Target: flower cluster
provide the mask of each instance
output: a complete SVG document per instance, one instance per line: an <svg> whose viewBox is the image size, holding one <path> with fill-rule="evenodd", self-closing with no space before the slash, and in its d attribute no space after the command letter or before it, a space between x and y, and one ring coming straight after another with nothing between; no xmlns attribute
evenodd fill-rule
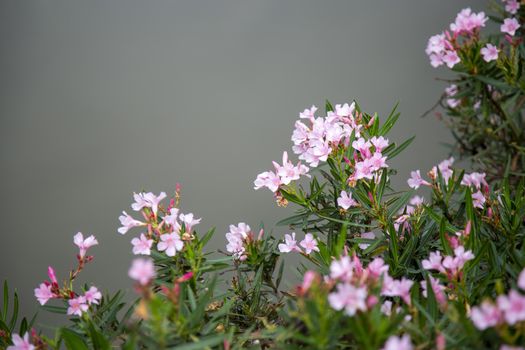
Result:
<svg viewBox="0 0 525 350"><path fill-rule="evenodd" d="M49 280L42 283L34 290L34 294L41 305L45 305L50 299L64 299L68 304L67 314L80 316L89 309L90 305L98 305L103 296L96 287L92 286L81 295L74 292L71 288L72 283L84 267L85 263L92 261L93 257L85 255L89 248L99 243L93 235L84 239L83 234L79 232L74 237L74 243L79 247L79 254L77 255L78 265L76 269L71 272L69 280L65 282L63 287L60 287L54 269L50 266L48 269L48 276Z"/></svg>
<svg viewBox="0 0 525 350"><path fill-rule="evenodd" d="M282 160L283 164L281 165L274 161L273 164L276 172L268 171L259 174L254 182L254 189L259 189L265 187L275 193L279 190L280 186L290 184L292 181L299 180L302 175L308 176L309 168L299 162L295 166L289 161L287 152L285 150Z"/></svg>
<svg viewBox="0 0 525 350"><path fill-rule="evenodd" d="M433 252L430 253L429 258L422 261L422 265L424 269L429 270L436 270L447 275L447 277L451 280L458 277L458 275L463 267L467 261L474 259L473 253L469 250L465 250L465 246L459 245L454 249L454 256L447 256L443 257L439 251Z"/></svg>
<svg viewBox="0 0 525 350"><path fill-rule="evenodd" d="M247 253L250 245L257 241L261 239L264 231L261 229L258 236L255 236L251 230L250 226L243 222L239 222L237 226L233 225L229 225L229 232L225 235L228 242L226 248L229 253L231 253L234 258L238 260L243 261L247 259Z"/></svg>
<svg viewBox="0 0 525 350"><path fill-rule="evenodd" d="M304 248L304 253L307 255L311 254L314 251L319 253L318 243L315 237L310 233L305 234L305 238L297 245L297 241L295 237L295 231L290 234L285 234L284 242L279 244L278 247L279 251L282 253L296 252L303 253L301 247Z"/></svg>
<svg viewBox="0 0 525 350"><path fill-rule="evenodd" d="M525 324L525 296L516 290L512 289L508 294L503 294L498 296L495 303L488 300L483 301L481 305L472 308L470 315L471 320L478 329L483 330L505 324L512 326L516 325L518 323ZM517 286L523 291L525 291L525 269L523 269L518 278Z"/></svg>
<svg viewBox="0 0 525 350"><path fill-rule="evenodd" d="M154 246L158 252L163 252L169 257L173 257L184 248L184 241L188 241L194 239L193 228L196 224L200 223L201 219L196 219L193 213L183 214L176 206L177 202L176 199L171 199L167 208L163 208L161 201L167 197L166 192L162 192L157 196L150 192L146 193L134 193L134 202L131 206L132 209L141 213L143 217L144 221L137 220L125 212L119 217L120 222L122 226L117 231L122 234L126 233L131 229L137 227L145 227L147 230L131 240L133 247L133 254L138 255L151 255L151 250ZM180 186L177 186L177 191L174 197L179 198Z"/></svg>

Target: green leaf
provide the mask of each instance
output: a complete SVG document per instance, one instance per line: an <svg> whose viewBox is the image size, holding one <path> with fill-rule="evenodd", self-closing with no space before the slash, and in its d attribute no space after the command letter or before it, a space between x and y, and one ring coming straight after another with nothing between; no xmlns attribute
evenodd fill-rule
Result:
<svg viewBox="0 0 525 350"><path fill-rule="evenodd" d="M60 331L61 338L65 341L66 348L69 350L89 350L88 346L87 345L81 336L77 333L69 329L65 328L61 328Z"/></svg>
<svg viewBox="0 0 525 350"><path fill-rule="evenodd" d="M400 115L400 113L396 113L397 108L399 104L400 103L396 103L394 106L387 119L380 129L378 135L382 136L388 133L395 124L398 119Z"/></svg>
<svg viewBox="0 0 525 350"><path fill-rule="evenodd" d="M107 350L111 349L111 343L105 338L103 334L96 329L92 322L89 322L88 329L89 327L89 332L93 345L94 349Z"/></svg>
<svg viewBox="0 0 525 350"><path fill-rule="evenodd" d="M409 200L413 193L414 192L410 191L403 194L403 195L399 197L392 203L388 206L388 213L387 211L388 218L392 218L397 212L407 204Z"/></svg>
<svg viewBox="0 0 525 350"><path fill-rule="evenodd" d="M225 335L221 334L217 335L215 335L210 337L204 338L202 338L195 342L177 346L171 348L171 349L176 350L200 350L209 348L214 347L222 343L223 343Z"/></svg>
<svg viewBox="0 0 525 350"><path fill-rule="evenodd" d="M2 315L2 319L6 320L7 318L8 307L9 297L9 292L8 283L6 279L4 282L3 291L4 295L3 296L3 304Z"/></svg>
<svg viewBox="0 0 525 350"><path fill-rule="evenodd" d="M399 154L404 150L412 143L415 138L415 136L413 136L405 141L400 145L387 154L386 152L385 155L387 155L388 159L392 159L393 158Z"/></svg>

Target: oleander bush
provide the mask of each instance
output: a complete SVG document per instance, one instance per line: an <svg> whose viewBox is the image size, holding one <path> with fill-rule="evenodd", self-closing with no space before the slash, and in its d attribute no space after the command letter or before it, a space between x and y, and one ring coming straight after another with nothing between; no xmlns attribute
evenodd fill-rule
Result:
<svg viewBox="0 0 525 350"><path fill-rule="evenodd" d="M468 171L455 167L453 156L428 169L399 172L392 167L391 161L409 146L414 137L395 142L387 136L399 117L395 107L388 116L368 115L356 102L333 105L327 101L323 112L314 106L301 112L293 128L291 152L283 151L282 160L257 176L253 188L272 191L277 206L293 206L297 212L277 223L288 233L276 237L262 227L252 228L247 222L233 223L225 235L225 253L219 254L206 247L215 230L200 230L200 218L183 210L180 185L171 195L146 192L134 193L130 212L121 212L119 233L131 238L132 251L138 257L130 263L129 278L133 281L136 299L133 303L123 302L123 293L102 294L97 286L81 284L81 273L93 259L97 238L77 233L72 240L78 249L74 266L68 276L56 276L53 266L48 268L47 278L35 288L35 296L43 309L64 315L65 324L50 337L34 327L35 320L18 316L18 295L11 293L5 281L0 316L0 347L10 349L312 349L525 349L525 197L522 89L523 52L520 2L507 0L499 11L503 18L500 34L481 38L481 29L489 19L483 12L461 11L448 31L430 38L427 50L433 66L446 65L459 74L441 101L459 145L459 156L473 155L475 168ZM391 183L393 176L408 176L407 187L395 189ZM301 277L294 287L283 286L283 276L294 273ZM286 262L288 253L300 256L301 262L295 266ZM299 160L292 162L292 152Z"/></svg>

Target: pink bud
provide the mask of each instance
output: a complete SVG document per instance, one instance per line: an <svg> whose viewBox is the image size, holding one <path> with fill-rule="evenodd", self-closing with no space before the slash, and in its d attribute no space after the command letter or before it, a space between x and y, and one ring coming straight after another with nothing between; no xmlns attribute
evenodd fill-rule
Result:
<svg viewBox="0 0 525 350"><path fill-rule="evenodd" d="M259 231L258 240L261 240L264 234L264 229L262 229Z"/></svg>
<svg viewBox="0 0 525 350"><path fill-rule="evenodd" d="M48 276L50 280L53 284L58 284L56 276L54 269L50 266L48 268Z"/></svg>
<svg viewBox="0 0 525 350"><path fill-rule="evenodd" d="M439 333L436 338L436 349L439 350L445 350L446 348L446 340L443 334L441 333Z"/></svg>
<svg viewBox="0 0 525 350"><path fill-rule="evenodd" d="M194 275L192 271L185 273L182 277L178 278L177 281L179 283L184 282L190 280L193 276Z"/></svg>
<svg viewBox="0 0 525 350"><path fill-rule="evenodd" d="M303 294L307 292L311 286L316 277L316 273L313 271L308 271L304 274L303 279L303 281L300 288L301 288L301 291Z"/></svg>
<svg viewBox="0 0 525 350"><path fill-rule="evenodd" d="M377 304L379 300L376 295L369 295L366 302L368 308L371 308Z"/></svg>
<svg viewBox="0 0 525 350"><path fill-rule="evenodd" d="M469 220L466 225L464 232L465 237L468 237L471 231L471 221Z"/></svg>

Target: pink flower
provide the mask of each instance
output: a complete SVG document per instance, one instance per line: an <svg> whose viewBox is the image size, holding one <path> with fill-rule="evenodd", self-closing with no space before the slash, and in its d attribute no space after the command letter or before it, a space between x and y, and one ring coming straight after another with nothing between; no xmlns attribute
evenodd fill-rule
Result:
<svg viewBox="0 0 525 350"><path fill-rule="evenodd" d="M417 195L413 197L412 197L409 202L412 205L417 207L418 206L422 205L424 202L424 197Z"/></svg>
<svg viewBox="0 0 525 350"><path fill-rule="evenodd" d="M29 334L27 331L22 339L19 334L13 333L12 335L12 339L13 345L6 348L6 350L32 350L36 349L35 346L30 343L29 338Z"/></svg>
<svg viewBox="0 0 525 350"><path fill-rule="evenodd" d="M433 53L429 55L430 60L430 63L432 67L436 68L444 64L444 54L442 53Z"/></svg>
<svg viewBox="0 0 525 350"><path fill-rule="evenodd" d="M484 203L485 205L486 200L482 192L478 190L478 191L472 194L473 205L475 208L482 209L484 208Z"/></svg>
<svg viewBox="0 0 525 350"><path fill-rule="evenodd" d="M352 194L350 192L350 194L345 191L341 191L340 197L337 200L338 205L342 208L346 210L353 206L357 206L358 203L352 198Z"/></svg>
<svg viewBox="0 0 525 350"><path fill-rule="evenodd" d="M525 350L525 348L520 346L514 346L506 345L502 345L499 350Z"/></svg>
<svg viewBox="0 0 525 350"><path fill-rule="evenodd" d="M487 183L485 179L486 175L487 174L483 173L474 172L470 174L465 174L461 182L461 185L468 186L473 186L477 189L480 189L481 185L487 185Z"/></svg>
<svg viewBox="0 0 525 350"><path fill-rule="evenodd" d="M431 171L432 174L437 177L437 170L438 168L440 172L445 183L449 183L448 182L450 178L453 174L453 169L452 171L451 167L454 162L454 158L452 157L448 159L446 159L441 162L436 166L433 167Z"/></svg>
<svg viewBox="0 0 525 350"><path fill-rule="evenodd" d="M98 241L96 240L95 236L91 235L85 239L83 238L83 234L79 231L74 237L74 244L78 246L80 250L79 254L81 258L83 258L89 248L95 245L98 245Z"/></svg>
<svg viewBox="0 0 525 350"><path fill-rule="evenodd" d="M431 184L430 183L422 179L421 175L420 174L420 170L415 170L410 173L411 176L407 181L409 187L414 189L418 189L421 185L425 185L429 186Z"/></svg>
<svg viewBox="0 0 525 350"><path fill-rule="evenodd" d="M435 54L439 54L443 52L447 47L447 41L445 35L446 34L438 34L429 38L426 49L425 51L427 55Z"/></svg>
<svg viewBox="0 0 525 350"><path fill-rule="evenodd" d="M456 64L460 62L460 59L456 52L457 51L450 50L448 52L447 50L445 54L443 57L443 61L447 66L449 68L453 68Z"/></svg>
<svg viewBox="0 0 525 350"><path fill-rule="evenodd" d="M505 10L511 14L515 15L520 7L520 3L516 0L508 0L506 1Z"/></svg>
<svg viewBox="0 0 525 350"><path fill-rule="evenodd" d="M353 285L346 283L337 285L337 291L329 294L328 296L328 300L331 306L336 310L340 310L344 309L346 314L350 316L354 316L358 310L366 311L366 304L367 292L366 288L360 287L354 287Z"/></svg>
<svg viewBox="0 0 525 350"><path fill-rule="evenodd" d="M138 259L133 260L132 265L128 273L129 277L139 282L143 286L148 284L155 276L155 270L153 262L149 259L138 258Z"/></svg>
<svg viewBox="0 0 525 350"><path fill-rule="evenodd" d="M437 252L430 252L429 259L427 260L423 260L422 263L423 268L427 270L436 270L444 273L445 269L442 265L442 259L443 259L440 252L436 251Z"/></svg>
<svg viewBox="0 0 525 350"><path fill-rule="evenodd" d="M506 18L500 28L501 32L509 34L510 36L514 36L516 31L520 28L520 25L517 19L513 18Z"/></svg>
<svg viewBox="0 0 525 350"><path fill-rule="evenodd" d="M389 337L382 350L414 350L410 337L406 334L401 337L394 336L394 335Z"/></svg>
<svg viewBox="0 0 525 350"><path fill-rule="evenodd" d="M483 58L486 62L490 62L498 59L498 54L500 50L495 46L489 43L484 47L480 50L480 51L483 57Z"/></svg>
<svg viewBox="0 0 525 350"><path fill-rule="evenodd" d="M374 233L372 232L363 232L365 233L361 233L360 237L362 238L369 239L374 239L376 238ZM368 248L371 245L368 243L360 243L358 244L359 248L364 250Z"/></svg>
<svg viewBox="0 0 525 350"><path fill-rule="evenodd" d="M450 29L457 34L471 34L477 29L485 26L485 23L488 19L482 11L477 14L472 12L470 8L466 8L461 10L456 17L455 22L450 25Z"/></svg>
<svg viewBox="0 0 525 350"><path fill-rule="evenodd" d="M301 249L297 246L297 242L295 236L295 232L292 232L290 236L290 234L285 234L285 239L284 243L280 243L278 246L279 251L282 253L288 253L293 251L300 252L301 252Z"/></svg>
<svg viewBox="0 0 525 350"><path fill-rule="evenodd" d="M144 223L133 218L128 214L124 211L123 211L121 216L119 216L120 224L121 222L122 227L118 228L118 232L122 234L126 234L129 229L139 226L144 225Z"/></svg>
<svg viewBox="0 0 525 350"><path fill-rule="evenodd" d="M367 269L368 272L370 276L374 278L378 278L384 274L388 273L389 267L390 266L386 265L383 259L379 257L377 257L368 264Z"/></svg>
<svg viewBox="0 0 525 350"><path fill-rule="evenodd" d="M404 277L400 280L396 280L389 276L390 275L385 275L383 281L382 292L381 290L382 295L394 297L395 296L401 297L406 304L411 305L410 290L414 282Z"/></svg>
<svg viewBox="0 0 525 350"><path fill-rule="evenodd" d="M185 225L186 232L191 232L194 225L199 224L201 220L201 218L197 219L194 218L194 214L193 213L189 213L187 214L180 214L179 217L180 221Z"/></svg>
<svg viewBox="0 0 525 350"><path fill-rule="evenodd" d="M315 280L317 276L317 273L313 271L309 270L310 271L306 271L303 277L303 281L300 287L302 293L306 293L308 291L312 284Z"/></svg>
<svg viewBox="0 0 525 350"><path fill-rule="evenodd" d="M354 149L358 151L362 154L363 158L368 158L372 155L371 154L370 148L372 145L370 141L366 141L364 138L360 138L354 141L353 140L352 146Z"/></svg>
<svg viewBox="0 0 525 350"><path fill-rule="evenodd" d="M453 84L446 88L445 87L445 92L448 97L452 97L456 95L458 92L458 90L457 85Z"/></svg>
<svg viewBox="0 0 525 350"><path fill-rule="evenodd" d="M300 175L306 175L309 169L309 168L305 166L300 164L300 161L295 167L288 159L288 155L286 151L284 151L282 159L283 164L282 166L275 162L273 162L274 168L275 166L276 173L280 178L280 182L285 185L289 184L293 181L300 179Z"/></svg>
<svg viewBox="0 0 525 350"><path fill-rule="evenodd" d="M227 251L233 254L234 258L241 260L245 260L247 256L245 254L244 240L247 238L251 231L250 226L242 222L240 222L237 226L233 225L229 225L230 232L226 233L226 239L229 241L226 247Z"/></svg>
<svg viewBox="0 0 525 350"><path fill-rule="evenodd" d="M67 310L67 315L74 315L81 316L83 312L87 311L89 307L86 303L86 298L82 296L78 296L80 297L69 299L68 302L69 306Z"/></svg>
<svg viewBox="0 0 525 350"><path fill-rule="evenodd" d="M352 115L354 113L355 109L355 102L352 102L350 106L348 103L343 104L345 105L338 104L337 103L335 107L336 113L336 115L340 117L348 117Z"/></svg>
<svg viewBox="0 0 525 350"><path fill-rule="evenodd" d="M381 136L377 137L375 136L370 139L370 142L374 145L375 149L376 152L380 152L384 149L389 145L389 140L384 138L385 137Z"/></svg>
<svg viewBox="0 0 525 350"><path fill-rule="evenodd" d="M525 290L525 268L524 268L519 275L518 279L517 284L520 289Z"/></svg>
<svg viewBox="0 0 525 350"><path fill-rule="evenodd" d="M308 233L307 232L304 239L298 244L305 249L305 253L308 255L313 251L319 252L318 244L317 241L312 234Z"/></svg>
<svg viewBox="0 0 525 350"><path fill-rule="evenodd" d="M144 255L150 255L151 253L151 248L153 243L153 239L148 239L146 235L142 233L139 238L133 238L131 241L133 248L132 250L135 255L143 254Z"/></svg>
<svg viewBox="0 0 525 350"><path fill-rule="evenodd" d="M442 305L446 305L447 299L445 292L445 287L439 283L439 280L429 275L429 278L432 290L438 303ZM427 287L427 283L424 279L421 283L422 290L422 294L424 297L428 297Z"/></svg>
<svg viewBox="0 0 525 350"><path fill-rule="evenodd" d="M301 113L299 115L300 118L303 119L307 119L311 120L315 119L315 112L319 109L314 105L312 105L310 109L306 109Z"/></svg>
<svg viewBox="0 0 525 350"><path fill-rule="evenodd" d="M96 304L98 305L100 300L102 299L102 295L98 289L94 286L91 286L89 290L84 293L84 298L88 305L92 304Z"/></svg>
<svg viewBox="0 0 525 350"><path fill-rule="evenodd" d="M356 163L355 166L355 170L354 177L356 180L365 179L373 179L374 173L374 164L369 160L371 159L366 159L364 160Z"/></svg>
<svg viewBox="0 0 525 350"><path fill-rule="evenodd" d="M158 195L160 196L156 196L151 192L146 193L142 192L140 194L134 193L134 197L135 203L132 204L132 210L139 211L146 207L151 209L156 216L158 209L159 202L166 198L166 192L162 192Z"/></svg>
<svg viewBox="0 0 525 350"><path fill-rule="evenodd" d="M281 182L280 178L278 175L271 171L267 171L260 174L259 174L254 182L254 189L257 190L261 188L266 187L272 191L272 192L276 192L279 188L281 184Z"/></svg>
<svg viewBox="0 0 525 350"><path fill-rule="evenodd" d="M496 305L488 301L484 301L480 306L474 307L471 310L470 318L474 324L479 330L483 330L488 328L493 327L503 322L503 316L501 312Z"/></svg>
<svg viewBox="0 0 525 350"><path fill-rule="evenodd" d="M163 221L173 227L179 227L180 225L177 220L178 220L179 209L177 208L171 208L168 215L164 216Z"/></svg>
<svg viewBox="0 0 525 350"><path fill-rule="evenodd" d="M34 289L34 294L37 299L41 305L45 305L48 301L49 300L56 297L54 293L50 290L52 290L52 286L48 284L44 283L41 283L39 287Z"/></svg>
<svg viewBox="0 0 525 350"><path fill-rule="evenodd" d="M177 251L182 251L184 244L179 235L175 232L167 234L160 235L160 241L157 245L157 249L160 251L165 251L166 255L170 257L175 256Z"/></svg>
<svg viewBox="0 0 525 350"><path fill-rule="evenodd" d="M351 260L349 256L343 256L339 260L335 260L331 262L330 269L330 277L333 279L339 279L343 281L350 281L353 275L354 265Z"/></svg>
<svg viewBox="0 0 525 350"><path fill-rule="evenodd" d="M497 301L497 305L499 309L503 312L505 320L509 325L513 325L518 322L525 320L525 297L521 295L515 290L511 290L508 295L509 296L503 295L498 296Z"/></svg>

